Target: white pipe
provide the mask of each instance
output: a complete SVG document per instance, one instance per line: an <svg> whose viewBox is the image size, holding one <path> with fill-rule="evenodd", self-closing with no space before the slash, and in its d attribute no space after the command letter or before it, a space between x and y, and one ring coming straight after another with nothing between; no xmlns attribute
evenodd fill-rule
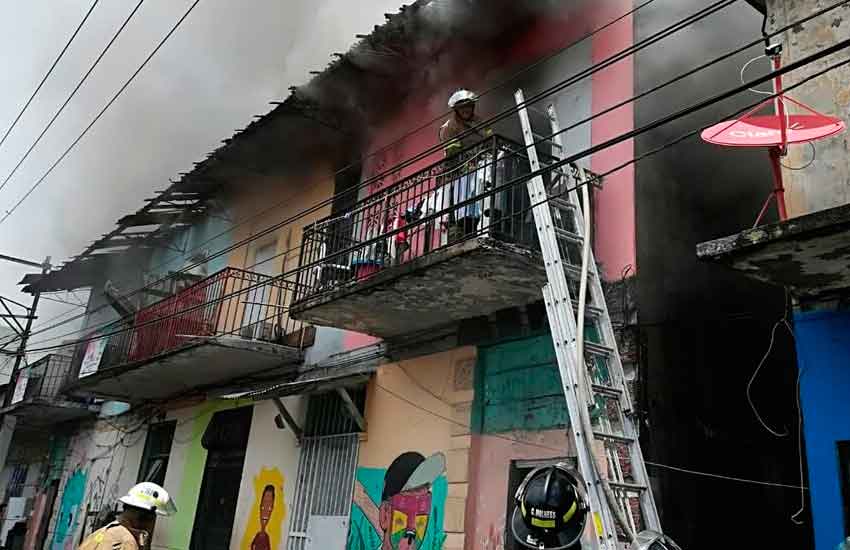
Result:
<svg viewBox="0 0 850 550"><path fill-rule="evenodd" d="M591 234L592 220L591 215L589 185L586 181L582 188L582 200L584 223L583 248L577 319L576 346L578 374L586 380L587 376L584 358L584 333L587 286L591 247ZM594 441L592 425L587 408L588 402L584 395L579 397L579 412L586 444L591 453L591 467L595 469L607 501L615 520L634 544L636 540L635 533L631 526L632 522L627 520L607 479L599 470L594 451ZM583 393L585 388L583 384L578 384L578 390Z"/></svg>

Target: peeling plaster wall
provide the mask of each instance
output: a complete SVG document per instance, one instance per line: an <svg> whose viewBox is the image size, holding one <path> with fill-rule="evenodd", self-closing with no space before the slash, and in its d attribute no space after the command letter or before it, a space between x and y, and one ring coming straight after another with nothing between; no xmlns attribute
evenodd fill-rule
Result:
<svg viewBox="0 0 850 550"><path fill-rule="evenodd" d="M850 164L847 160L850 154L847 133L816 142L817 160L809 167L802 170L783 169L784 188L789 216L797 216L832 207L850 203ZM826 16L787 31L780 39L784 46L783 64L788 64L815 53L832 44L850 38L850 6L845 5ZM850 123L850 68L843 66L793 91L790 96L825 114L842 118L846 123ZM767 0L768 29L783 27L816 11L835 4L827 0ZM786 87L843 59L843 52L819 60L802 70L796 71L782 77ZM806 146L792 146L784 164L794 167L806 165L811 158L811 149ZM792 106L791 113L808 114L798 107Z"/></svg>

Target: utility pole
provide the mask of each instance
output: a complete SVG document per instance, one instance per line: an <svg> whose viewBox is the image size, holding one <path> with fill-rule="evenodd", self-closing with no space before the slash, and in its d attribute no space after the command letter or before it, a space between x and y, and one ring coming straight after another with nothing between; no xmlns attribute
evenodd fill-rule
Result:
<svg viewBox="0 0 850 550"><path fill-rule="evenodd" d="M40 292L35 290L30 308L26 308L25 324L19 332L20 339L12 371L11 371L7 388L3 401L3 408L12 405L17 376L25 357L26 349L36 311L40 298ZM0 418L0 469L4 468L16 423L16 417L3 414ZM43 276L50 272L51 267L49 255L42 263L35 262L20 258L0 254L0 260L2 260L27 266L41 268ZM9 313L3 317L9 317L17 323L17 316L10 312L4 301L2 305Z"/></svg>

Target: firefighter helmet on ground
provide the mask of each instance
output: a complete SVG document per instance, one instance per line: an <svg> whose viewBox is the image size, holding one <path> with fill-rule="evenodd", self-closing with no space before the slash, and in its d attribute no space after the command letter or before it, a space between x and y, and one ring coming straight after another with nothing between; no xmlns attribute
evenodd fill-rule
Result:
<svg viewBox="0 0 850 550"><path fill-rule="evenodd" d="M573 547L577 548L584 530L588 509L581 485L574 474L570 472L564 464L538 468L529 473L516 492L515 499L516 506L511 519L511 530L514 537L522 546L536 550L560 550Z"/></svg>
<svg viewBox="0 0 850 550"><path fill-rule="evenodd" d="M176 506L167 491L155 483L148 482L144 482L136 485L129 490L128 494L118 500L125 505L153 512L159 515L168 516L172 515L177 512Z"/></svg>
<svg viewBox="0 0 850 550"><path fill-rule="evenodd" d="M464 105L475 104L478 100L478 96L472 91L462 89L453 93L449 99L448 104L449 108L455 109Z"/></svg>

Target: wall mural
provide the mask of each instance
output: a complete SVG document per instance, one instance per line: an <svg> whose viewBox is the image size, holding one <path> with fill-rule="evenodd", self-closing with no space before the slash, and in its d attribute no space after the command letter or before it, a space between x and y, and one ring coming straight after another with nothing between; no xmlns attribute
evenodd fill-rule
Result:
<svg viewBox="0 0 850 550"><path fill-rule="evenodd" d="M76 547L74 537L79 521L79 512L85 493L87 473L78 469L71 474L66 483L63 491L59 511L57 517L51 550L71 550Z"/></svg>
<svg viewBox="0 0 850 550"><path fill-rule="evenodd" d="M361 468L357 470L347 550L441 550L446 537L443 527L443 520L448 487L445 475L446 459L442 453L436 453L427 458L416 452L406 452L396 458L387 469Z"/></svg>
<svg viewBox="0 0 850 550"><path fill-rule="evenodd" d="M284 495L284 477L277 468L262 468L254 478L254 500L239 550L277 550L282 537L281 530L286 514L286 509Z"/></svg>

